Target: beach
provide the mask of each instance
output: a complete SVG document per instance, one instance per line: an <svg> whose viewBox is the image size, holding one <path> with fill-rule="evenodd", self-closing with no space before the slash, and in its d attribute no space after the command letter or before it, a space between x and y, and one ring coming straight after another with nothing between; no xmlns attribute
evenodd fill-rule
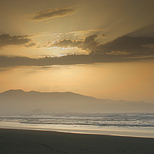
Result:
<svg viewBox="0 0 154 154"><path fill-rule="evenodd" d="M150 154L154 153L154 138L149 138L129 137L116 136L104 135L84 134L66 133L62 132L46 131L27 130L15 129L0 129L0 153L3 154L38 154L93 154Z"/></svg>

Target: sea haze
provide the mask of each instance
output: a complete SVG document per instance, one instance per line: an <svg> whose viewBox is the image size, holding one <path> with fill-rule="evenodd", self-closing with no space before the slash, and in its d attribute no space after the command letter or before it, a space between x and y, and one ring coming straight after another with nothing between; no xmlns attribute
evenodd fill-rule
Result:
<svg viewBox="0 0 154 154"><path fill-rule="evenodd" d="M116 101L104 99L99 99L74 93L68 92L62 92L64 93L58 92L41 92L31 91L27 92L20 90L10 90L2 93L0 93L0 114L2 115L15 114L43 114L70 113L153 113L154 111L154 104L151 103L141 102L120 101Z"/></svg>
<svg viewBox="0 0 154 154"><path fill-rule="evenodd" d="M26 92L22 90L11 90L0 93L0 128L30 129L37 130L51 130L67 132L83 133L98 134L119 135L130 136L154 137L154 104L147 103L143 102L136 102L122 101L104 100L69 92L51 92L47 93L32 91Z"/></svg>

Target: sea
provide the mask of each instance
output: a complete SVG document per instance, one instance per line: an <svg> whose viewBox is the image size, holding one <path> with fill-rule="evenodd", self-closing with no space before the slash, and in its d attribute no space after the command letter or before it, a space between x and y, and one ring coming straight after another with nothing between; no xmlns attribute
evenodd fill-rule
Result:
<svg viewBox="0 0 154 154"><path fill-rule="evenodd" d="M88 134L107 135L125 136L136 137L143 137L154 138L154 113L96 113L87 114L83 113L63 113L59 114L44 114L32 115L34 114L26 115L1 115L0 118L0 128L13 129L24 129L33 130L50 131L54 131L72 133Z"/></svg>

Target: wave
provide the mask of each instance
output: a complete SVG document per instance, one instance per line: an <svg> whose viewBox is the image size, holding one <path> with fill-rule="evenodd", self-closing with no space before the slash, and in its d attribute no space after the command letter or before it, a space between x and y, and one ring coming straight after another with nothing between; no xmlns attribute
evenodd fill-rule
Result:
<svg viewBox="0 0 154 154"><path fill-rule="evenodd" d="M154 114L152 113L127 113L128 114L122 113L124 114L120 113L104 113L102 114L70 114L52 115L48 114L40 115L19 115L13 116L15 115L4 116L0 116L0 121L7 122L17 122L27 124L36 124L47 125L45 124L52 125L61 125L80 126L88 126L107 127L131 127L154 128Z"/></svg>

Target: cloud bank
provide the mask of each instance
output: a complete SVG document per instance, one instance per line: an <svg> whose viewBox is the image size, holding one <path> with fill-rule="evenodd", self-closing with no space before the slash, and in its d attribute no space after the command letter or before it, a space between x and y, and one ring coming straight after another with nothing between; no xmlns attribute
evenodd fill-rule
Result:
<svg viewBox="0 0 154 154"><path fill-rule="evenodd" d="M89 50L91 55L97 54L110 55L127 55L126 58L140 56L140 57L145 56L149 56L154 55L154 37L139 37L123 36L116 39L112 41L105 44L100 44L99 42L95 41L95 38L97 38L97 35L93 35L86 37L83 41L73 40L69 40L65 39L60 41L50 45L52 46L50 47L75 47L80 48L83 50Z"/></svg>
<svg viewBox="0 0 154 154"><path fill-rule="evenodd" d="M0 68L11 68L21 66L40 66L63 65L67 65L84 64L102 63L121 62L127 62L141 60L141 59L144 60L154 59L154 55L153 57L144 57L140 58L140 57L131 58L130 56L128 59L126 55L109 55L97 54L95 55L69 55L61 57L47 57L36 59L37 58L23 57L14 57L0 56Z"/></svg>
<svg viewBox="0 0 154 154"><path fill-rule="evenodd" d="M52 47L75 47L80 48L84 50L88 50L91 52L87 55L81 55L71 54L61 57L46 57L40 58L20 57L16 57L0 56L0 68L12 67L23 66L39 66L60 65L64 65L85 64L101 63L116 62L127 62L132 61L143 60L154 59L154 37L134 37L126 36L120 37L112 41L105 44L101 44L94 39L97 38L97 35L92 35L87 37L83 40L67 40L65 39L50 45Z"/></svg>
<svg viewBox="0 0 154 154"><path fill-rule="evenodd" d="M75 10L68 7L64 8L49 9L37 12L35 12L32 16L32 20L39 20L37 21L52 19L57 17L61 17L69 15L74 13Z"/></svg>
<svg viewBox="0 0 154 154"><path fill-rule="evenodd" d="M10 45L23 45L27 44L31 42L31 39L27 38L30 36L26 35L22 35L24 36L20 35L19 36L15 35L17 36L12 36L8 34L1 34L0 37L0 47L2 47ZM33 45L35 45L34 42Z"/></svg>

